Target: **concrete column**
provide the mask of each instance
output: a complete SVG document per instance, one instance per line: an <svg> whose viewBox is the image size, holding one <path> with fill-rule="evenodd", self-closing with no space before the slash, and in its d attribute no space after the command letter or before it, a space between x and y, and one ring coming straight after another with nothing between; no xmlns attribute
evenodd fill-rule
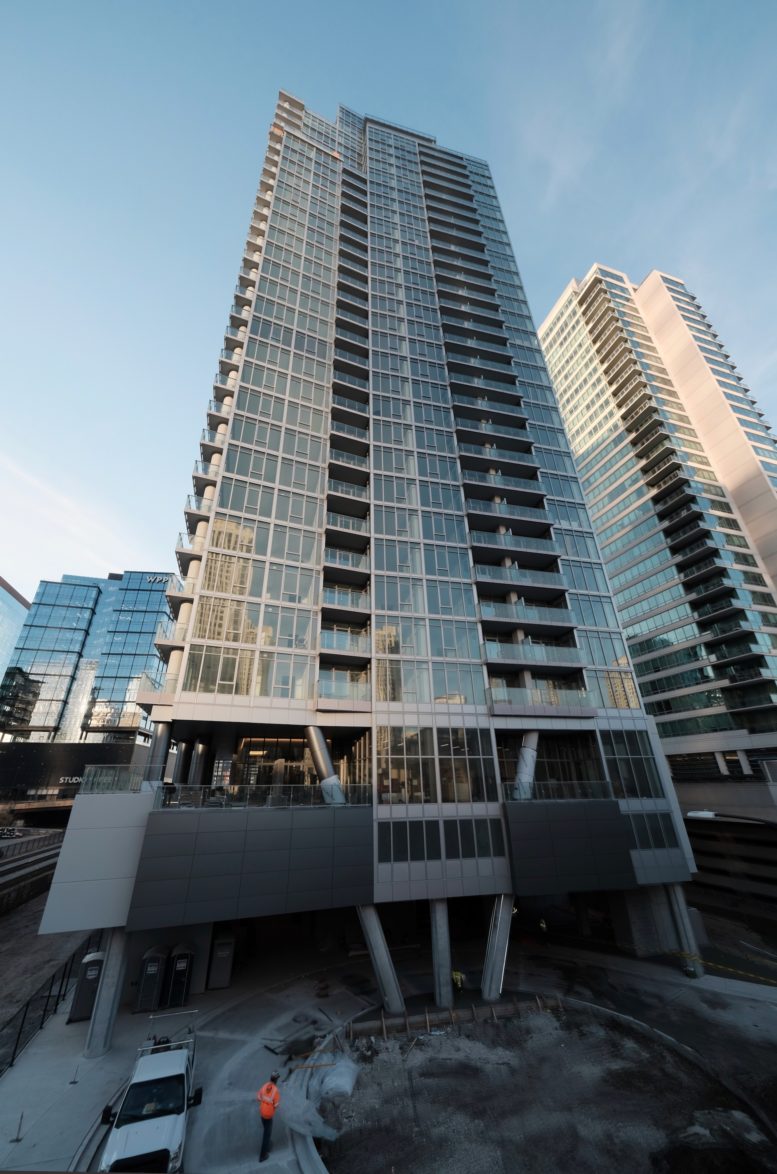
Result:
<svg viewBox="0 0 777 1174"><path fill-rule="evenodd" d="M386 943L378 913L374 905L357 906L357 912L371 960L385 1010L391 1015L399 1015L404 1013L405 1005L393 963Z"/></svg>
<svg viewBox="0 0 777 1174"><path fill-rule="evenodd" d="M453 1004L452 971L447 899L431 899L429 903L430 908L435 1004L441 1008L450 1008Z"/></svg>
<svg viewBox="0 0 777 1174"><path fill-rule="evenodd" d="M319 780L322 796L327 804L341 805L346 803L346 798L339 778L335 772L333 763L321 727L309 726L305 730L305 735Z"/></svg>
<svg viewBox="0 0 777 1174"><path fill-rule="evenodd" d="M688 970L692 970L696 978L704 975L703 965L698 961L699 951L695 933L689 915L684 893L681 885L675 883L666 885L666 891L676 928L680 946L683 953L690 956L684 960Z"/></svg>
<svg viewBox="0 0 777 1174"><path fill-rule="evenodd" d="M204 785L204 777L205 767L208 750L208 745L202 738L198 738L194 745L190 766L187 782L187 786L200 787Z"/></svg>
<svg viewBox="0 0 777 1174"><path fill-rule="evenodd" d="M512 917L513 901L513 894L502 894L495 897L490 926L484 966L483 970L481 992L483 1000L487 1002L496 1002L500 997L503 983Z"/></svg>
<svg viewBox="0 0 777 1174"><path fill-rule="evenodd" d="M178 685L183 657L183 651L180 649L172 649L167 662L165 692L175 691Z"/></svg>
<svg viewBox="0 0 777 1174"><path fill-rule="evenodd" d="M524 731L513 788L513 798L517 800L530 799L532 795L537 755L538 737L538 731Z"/></svg>
<svg viewBox="0 0 777 1174"><path fill-rule="evenodd" d="M728 767L723 754L715 750L714 755L720 774L725 776L729 775Z"/></svg>
<svg viewBox="0 0 777 1174"><path fill-rule="evenodd" d="M111 1048L114 1025L123 990L126 971L127 938L123 927L117 927L106 931L108 936L103 968L92 1014L89 1024L83 1056L90 1059L102 1056Z"/></svg>
<svg viewBox="0 0 777 1174"><path fill-rule="evenodd" d="M749 776L753 776L753 771L750 764L749 759L745 751L741 750L737 750L737 755L744 775Z"/></svg>
<svg viewBox="0 0 777 1174"><path fill-rule="evenodd" d="M170 742L171 732L171 725L169 721L155 723L150 749L144 772L144 781L158 782L163 779Z"/></svg>
<svg viewBox="0 0 777 1174"><path fill-rule="evenodd" d="M173 775L172 782L174 786L178 787L185 785L190 767L192 752L192 741L178 741L176 758Z"/></svg>

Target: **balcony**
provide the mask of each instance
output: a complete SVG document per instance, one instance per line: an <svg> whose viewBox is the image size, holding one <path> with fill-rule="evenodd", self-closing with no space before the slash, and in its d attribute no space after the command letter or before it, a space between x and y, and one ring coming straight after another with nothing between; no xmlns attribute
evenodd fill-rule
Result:
<svg viewBox="0 0 777 1174"><path fill-rule="evenodd" d="M347 709L352 708L362 712L371 709L371 682L357 682L345 680L320 678L318 683L317 698L317 709Z"/></svg>
<svg viewBox="0 0 777 1174"><path fill-rule="evenodd" d="M501 438L514 440L524 447L520 451L531 451L532 440L526 429L513 427L499 423L495 423L490 420L472 420L456 416L455 421L455 429L458 434L465 433L479 434L491 438Z"/></svg>
<svg viewBox="0 0 777 1174"><path fill-rule="evenodd" d="M226 441L226 430L222 431L215 431L207 428L202 431L200 438L200 444L203 460L210 461L215 452L222 452Z"/></svg>
<svg viewBox="0 0 777 1174"><path fill-rule="evenodd" d="M576 715L591 717L596 704L594 697L590 692L580 688L518 687L493 683L487 691L488 700L492 713L505 716L522 713L531 714L544 709L556 714L563 710L570 716Z"/></svg>
<svg viewBox="0 0 777 1174"><path fill-rule="evenodd" d="M333 384L337 383L346 385L357 388L365 393L369 393L369 379L361 376L349 371L345 371L339 368L334 368L332 374Z"/></svg>
<svg viewBox="0 0 777 1174"><path fill-rule="evenodd" d="M337 393L332 393L331 404L333 409L339 409L353 414L359 417L359 424L364 432L368 435L368 425L364 422L369 420L369 404Z"/></svg>
<svg viewBox="0 0 777 1174"><path fill-rule="evenodd" d="M344 586L324 585L321 596L322 614L340 620L364 622L365 614L371 612L371 598L369 592L361 590L355 590Z"/></svg>
<svg viewBox="0 0 777 1174"><path fill-rule="evenodd" d="M358 517L333 511L328 511L326 517L326 541L341 547L364 552L368 544L370 536L370 524L368 518Z"/></svg>
<svg viewBox="0 0 777 1174"><path fill-rule="evenodd" d="M294 783L287 780L301 776L294 763L284 771L281 780L274 783L247 785L223 785L218 787L166 786L158 789L159 806L171 814L169 818L177 818L172 814L175 810L208 809L217 811L224 809L310 807L327 806L329 801L318 782ZM373 792L371 784L350 784L341 788L345 805L354 806L373 805Z"/></svg>
<svg viewBox="0 0 777 1174"><path fill-rule="evenodd" d="M499 473L493 473L462 468L461 472L462 480L465 484L485 485L493 488L495 496L509 490L511 496L517 496L519 492L527 494L533 501L542 500L547 496L544 487L539 480L517 477Z"/></svg>
<svg viewBox="0 0 777 1174"><path fill-rule="evenodd" d="M337 320L344 320L355 324L361 327L365 330L365 334L362 340L366 346L367 340L367 336L366 332L368 328L368 322L366 317L352 312L338 305L335 310Z"/></svg>
<svg viewBox="0 0 777 1174"><path fill-rule="evenodd" d="M225 339L238 342L242 344L246 337L247 330L245 325L235 327L230 325L225 330Z"/></svg>
<svg viewBox="0 0 777 1174"><path fill-rule="evenodd" d="M368 449L369 445L369 428L365 426L350 423L346 423L338 419L332 419L331 424L331 436L348 437L358 442L361 449ZM366 455L363 451L360 455Z"/></svg>
<svg viewBox="0 0 777 1174"><path fill-rule="evenodd" d="M195 490L199 496L206 486L216 484L219 468L220 467L206 461L198 461L194 463L192 475Z"/></svg>
<svg viewBox="0 0 777 1174"><path fill-rule="evenodd" d="M186 499L184 508L184 512L188 522L195 527L198 522L205 520L210 516L214 503L214 498L206 499L202 497L194 495L189 495Z"/></svg>
<svg viewBox="0 0 777 1174"><path fill-rule="evenodd" d="M370 559L368 554L357 551L324 547L324 566L327 577L348 584L356 584L363 587L369 578L370 572Z"/></svg>
<svg viewBox="0 0 777 1174"><path fill-rule="evenodd" d="M155 633L154 642L160 653L163 649L184 648L189 622L177 623L171 620L164 620L159 623Z"/></svg>
<svg viewBox="0 0 777 1174"><path fill-rule="evenodd" d="M216 399L211 399L208 404L207 410L208 422L211 427L217 429L219 425L228 421L231 409L221 401Z"/></svg>
<svg viewBox="0 0 777 1174"><path fill-rule="evenodd" d="M250 312L247 306L233 303L229 311L231 323L239 326L242 323L247 324L250 317Z"/></svg>
<svg viewBox="0 0 777 1174"><path fill-rule="evenodd" d="M454 409L459 408L473 413L473 419L481 419L485 415L495 415L514 421L527 421L527 417L521 410L515 396L508 403L491 398L465 395L453 392L451 398ZM456 420L466 421L468 416L455 412ZM499 422L504 426L504 420Z"/></svg>
<svg viewBox="0 0 777 1174"><path fill-rule="evenodd" d="M479 463L476 467L486 472L495 467L523 468L529 471L539 471L540 467L537 459L529 452L514 451L496 447L488 447L461 442L457 445L459 454Z"/></svg>
<svg viewBox="0 0 777 1174"><path fill-rule="evenodd" d="M514 376L508 381L500 382L496 380L470 374L450 370L449 375L449 381L452 387L456 385L475 388L487 393L504 394L509 398L507 402L515 401L516 406L520 406L520 392Z"/></svg>
<svg viewBox="0 0 777 1174"><path fill-rule="evenodd" d="M369 660L371 654L371 643L369 634L350 631L343 629L331 629L322 627L320 631L319 648L322 654L336 654L338 658L359 661Z"/></svg>
<svg viewBox="0 0 777 1174"><path fill-rule="evenodd" d="M333 448L330 444L329 459L330 465L338 464L361 470L368 471L370 466L370 462L368 456L346 451L342 449Z"/></svg>
<svg viewBox="0 0 777 1174"><path fill-rule="evenodd" d="M238 382L235 372L228 375L217 373L213 379L213 385L216 396L222 399L227 395L234 397L238 387Z"/></svg>
<svg viewBox="0 0 777 1174"><path fill-rule="evenodd" d="M560 573L532 571L515 564L508 567L487 565L476 563L474 569L476 580L486 583L498 583L507 586L518 584L548 590L556 594L560 591L567 590L569 585L564 575Z"/></svg>
<svg viewBox="0 0 777 1174"><path fill-rule="evenodd" d="M550 517L545 510L524 505L501 501L497 503L487 500L467 498L465 502L465 509L469 515L486 515L497 519L509 528L513 524L519 521L526 524L527 533L536 531L544 533L550 528Z"/></svg>
<svg viewBox="0 0 777 1174"><path fill-rule="evenodd" d="M505 801L568 801L598 799L612 799L613 795L610 783L602 780L581 780L577 781L557 780L544 781L535 780L524 788L515 784L504 784L503 789Z"/></svg>
<svg viewBox="0 0 777 1174"><path fill-rule="evenodd" d="M335 498L340 497L352 499L367 503L369 502L370 495L368 486L339 479L330 478L327 483L327 493L330 497Z"/></svg>
<svg viewBox="0 0 777 1174"><path fill-rule="evenodd" d="M528 630L547 629L558 631L559 627L568 629L575 627L577 621L570 609L564 608L527 607L521 604L483 600L479 602L479 615L482 623L490 629L505 630L514 630L518 627Z"/></svg>
<svg viewBox="0 0 777 1174"><path fill-rule="evenodd" d="M556 560L561 555L561 551L554 541L540 538L533 538L508 532L484 531L470 531L470 538L473 549L478 548L496 548L503 549L520 554L525 554L542 556L539 561Z"/></svg>
<svg viewBox="0 0 777 1174"><path fill-rule="evenodd" d="M484 659L490 663L504 664L516 667L521 666L531 667L535 665L558 668L566 667L576 671L583 667L584 662L581 650L575 647L563 647L523 641L512 643L496 641L486 641L482 648Z"/></svg>

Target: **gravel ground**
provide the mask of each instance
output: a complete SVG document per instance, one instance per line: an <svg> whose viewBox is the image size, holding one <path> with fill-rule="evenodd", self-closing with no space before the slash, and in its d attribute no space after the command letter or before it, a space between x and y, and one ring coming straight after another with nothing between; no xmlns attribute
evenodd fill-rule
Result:
<svg viewBox="0 0 777 1174"><path fill-rule="evenodd" d="M322 1156L332 1174L440 1174L558 1174L562 1171L597 1174L703 1174L756 1174L777 1169L773 1145L737 1098L674 1051L618 1022L604 1024L580 1012L533 1012L512 1021L449 1029L409 1041L355 1041L351 1054L361 1068L352 1098L323 1107L328 1120L342 1131L335 1142L322 1144Z"/></svg>

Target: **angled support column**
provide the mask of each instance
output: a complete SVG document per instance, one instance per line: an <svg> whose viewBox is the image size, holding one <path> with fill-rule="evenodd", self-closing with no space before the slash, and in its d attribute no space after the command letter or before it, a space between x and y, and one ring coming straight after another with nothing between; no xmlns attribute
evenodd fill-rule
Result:
<svg viewBox="0 0 777 1174"><path fill-rule="evenodd" d="M163 780L171 736L171 723L167 721L157 721L154 726L154 731L144 774L144 781L159 782Z"/></svg>
<svg viewBox="0 0 777 1174"><path fill-rule="evenodd" d="M319 783L324 801L328 804L341 805L346 803L346 798L339 778L336 773L323 732L320 727L310 726L305 728L305 734L316 771L319 777Z"/></svg>
<svg viewBox="0 0 777 1174"><path fill-rule="evenodd" d="M513 786L513 800L530 799L532 795L536 763L539 731L524 731L519 756L515 780Z"/></svg>
<svg viewBox="0 0 777 1174"><path fill-rule="evenodd" d="M390 1015L398 1015L404 1013L405 1005L393 963L386 943L378 913L374 905L356 907L361 926L385 1009Z"/></svg>
<svg viewBox="0 0 777 1174"><path fill-rule="evenodd" d="M495 897L489 932L485 962L483 970L481 992L485 1002L495 1002L500 998L505 970L512 916L513 902L513 894L500 894Z"/></svg>
<svg viewBox="0 0 777 1174"><path fill-rule="evenodd" d="M127 940L124 927L117 927L107 931L107 943L104 963L93 1010L89 1025L83 1054L85 1058L96 1058L110 1051L115 1020L120 1002L124 984L126 969Z"/></svg>
<svg viewBox="0 0 777 1174"><path fill-rule="evenodd" d="M450 1008L453 1004L452 971L447 899L431 899L429 903L430 909L435 1002L439 1008Z"/></svg>
<svg viewBox="0 0 777 1174"><path fill-rule="evenodd" d="M666 890L681 949L683 953L689 956L686 960L686 969L691 970L697 978L705 974L702 963L698 960L699 954L698 945L688 912L684 894L682 888L679 884L666 884Z"/></svg>

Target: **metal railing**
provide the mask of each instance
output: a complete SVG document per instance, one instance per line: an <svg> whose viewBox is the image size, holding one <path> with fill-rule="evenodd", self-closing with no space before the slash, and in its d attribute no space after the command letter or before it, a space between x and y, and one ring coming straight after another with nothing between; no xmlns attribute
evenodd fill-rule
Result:
<svg viewBox="0 0 777 1174"><path fill-rule="evenodd" d="M540 781L534 780L531 784L527 784L524 791L520 784L505 784L503 788L505 800L509 802L522 801L601 799L613 799L612 787L606 780L587 780L565 781L558 780Z"/></svg>
<svg viewBox="0 0 777 1174"><path fill-rule="evenodd" d="M159 805L164 809L181 809L204 808L213 809L257 807L265 808L303 806L327 806L326 798L317 780L299 784L288 784L284 782L248 785L228 785L217 787L164 786L158 789ZM373 789L371 784L347 784L341 788L346 804L350 806L360 806L371 805L373 801Z"/></svg>
<svg viewBox="0 0 777 1174"><path fill-rule="evenodd" d="M0 844L0 858L4 862L17 857L22 856L45 849L51 848L61 843L64 837L64 831L53 831L38 835L27 836L10 842L3 840ZM60 792L66 788L56 788L56 798L63 798Z"/></svg>
<svg viewBox="0 0 777 1174"><path fill-rule="evenodd" d="M486 691L491 705L509 705L518 708L530 708L541 706L584 708L594 707L596 703L591 693L585 690L572 688L548 690L537 687L529 688L493 685Z"/></svg>
<svg viewBox="0 0 777 1174"><path fill-rule="evenodd" d="M480 601L479 606L481 620L497 619L515 620L519 622L526 622L574 624L575 620L572 611L566 608L558 608L526 607L518 604L487 601Z"/></svg>
<svg viewBox="0 0 777 1174"><path fill-rule="evenodd" d="M67 998L77 979L79 965L85 955L99 948L101 933L97 931L84 940L74 953L54 971L13 1015L0 1025L0 1076L13 1065L18 1056Z"/></svg>
<svg viewBox="0 0 777 1174"><path fill-rule="evenodd" d="M487 660L498 660L516 663L530 663L555 665L562 664L581 665L585 663L580 649L572 647L561 647L554 645L546 645L534 643L525 640L517 643L510 643L494 641L487 641L483 646L483 654Z"/></svg>

